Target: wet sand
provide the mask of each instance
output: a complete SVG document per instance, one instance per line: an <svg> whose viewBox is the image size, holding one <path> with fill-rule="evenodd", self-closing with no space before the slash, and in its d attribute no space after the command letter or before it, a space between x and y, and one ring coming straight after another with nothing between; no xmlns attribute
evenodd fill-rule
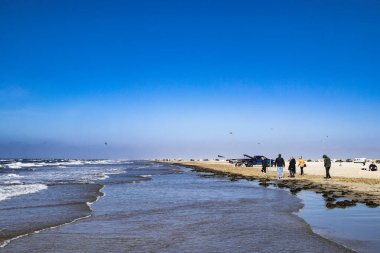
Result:
<svg viewBox="0 0 380 253"><path fill-rule="evenodd" d="M175 162L175 164L190 167L198 171L211 172L215 174L227 175L232 181L240 178L244 178L252 180L259 180L262 186L266 186L273 185L282 188L289 188L292 193L296 193L302 190L309 190L323 194L328 208L343 208L355 205L359 202L365 204L370 207L376 207L380 205L380 171L373 172L361 170L361 164L354 164L342 163L342 167L337 163L333 164L330 173L333 178L329 180L324 179L324 168L322 162L309 162L305 169L305 175L302 176L297 173L296 178L290 178L287 169L285 169L285 178L281 180L276 180L276 174L274 166L267 168L267 174L261 174L261 166L247 167L236 167L226 162L192 162L185 161L181 162ZM347 198L343 201L338 200L340 198Z"/></svg>

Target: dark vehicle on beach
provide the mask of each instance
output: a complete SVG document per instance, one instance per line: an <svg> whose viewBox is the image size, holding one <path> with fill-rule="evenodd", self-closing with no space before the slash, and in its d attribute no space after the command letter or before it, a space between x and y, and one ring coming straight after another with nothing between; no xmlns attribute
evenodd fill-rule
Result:
<svg viewBox="0 0 380 253"><path fill-rule="evenodd" d="M248 167L251 167L255 165L262 165L263 161L262 157L265 157L260 155L253 156L253 157L246 154L244 154L244 156L250 158L245 160L247 160L245 164L247 168ZM272 167L274 163L274 161L275 160L266 158L265 161L266 162L268 166Z"/></svg>
<svg viewBox="0 0 380 253"><path fill-rule="evenodd" d="M346 162L352 162L352 159L346 159Z"/></svg>
<svg viewBox="0 0 380 253"><path fill-rule="evenodd" d="M235 165L235 167L245 166L246 167L251 167L255 166L262 165L263 160L262 159L263 156L259 156L259 155L253 157L245 154L243 155L248 158L234 159L228 159L227 161L230 163ZM274 160L272 159L266 158L265 160L268 166L271 167L274 165Z"/></svg>

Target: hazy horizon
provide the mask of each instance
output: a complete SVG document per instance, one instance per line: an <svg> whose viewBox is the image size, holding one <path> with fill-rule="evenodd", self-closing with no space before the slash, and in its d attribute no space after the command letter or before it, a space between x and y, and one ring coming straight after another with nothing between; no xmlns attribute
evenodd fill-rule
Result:
<svg viewBox="0 0 380 253"><path fill-rule="evenodd" d="M236 1L39 1L0 1L0 158L102 158L135 159L174 158L216 158L220 154L232 159L245 154L275 156L280 153L287 157L291 155L317 159L326 154L333 158L345 158L363 157L380 159L380 138L378 113L380 106L380 1L370 1Z"/></svg>

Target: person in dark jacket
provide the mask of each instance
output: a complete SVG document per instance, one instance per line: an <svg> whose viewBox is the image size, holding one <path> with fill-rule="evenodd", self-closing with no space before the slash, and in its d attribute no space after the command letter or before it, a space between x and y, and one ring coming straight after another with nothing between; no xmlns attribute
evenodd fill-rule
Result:
<svg viewBox="0 0 380 253"><path fill-rule="evenodd" d="M292 158L291 156L289 164L289 169L290 177L295 177L296 169L296 161L293 156Z"/></svg>
<svg viewBox="0 0 380 253"><path fill-rule="evenodd" d="M284 174L285 161L284 160L281 156L281 154L279 154L275 161L275 165L277 168L277 178L279 179L283 178Z"/></svg>
<svg viewBox="0 0 380 253"><path fill-rule="evenodd" d="M324 161L324 166L326 171L326 175L325 179L330 179L331 177L329 172L331 167L331 160L327 155L323 155Z"/></svg>
<svg viewBox="0 0 380 253"><path fill-rule="evenodd" d="M267 163L267 159L264 157L262 157L262 168L261 172L265 174L266 174Z"/></svg>
<svg viewBox="0 0 380 253"><path fill-rule="evenodd" d="M369 166L369 170L372 171L377 171L377 167L373 161Z"/></svg>

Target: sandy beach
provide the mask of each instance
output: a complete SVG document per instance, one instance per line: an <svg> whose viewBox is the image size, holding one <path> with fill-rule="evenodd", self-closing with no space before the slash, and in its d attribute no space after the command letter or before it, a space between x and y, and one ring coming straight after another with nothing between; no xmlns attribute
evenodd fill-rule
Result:
<svg viewBox="0 0 380 253"><path fill-rule="evenodd" d="M174 163L181 165L191 167L197 170L205 170L218 174L220 173L228 176L232 179L241 177L254 180L255 179L260 180L263 186L272 185L289 188L294 193L305 189L315 191L324 195L326 202L326 206L331 208L338 207L345 207L357 204L357 202L364 203L368 206L373 207L380 205L380 171L374 171L362 170L364 164L341 162L343 163L333 162L330 172L332 179L328 180L324 179L325 170L322 162L307 162L307 166L304 170L304 175L300 176L300 170L297 166L297 173L295 178L290 178L287 168L285 171L285 178L281 180L276 179L275 167L268 167L266 175L261 173L261 166L247 167L236 167L228 162L220 161L183 161ZM340 198L346 198L345 201L336 200ZM369 163L365 166L368 170Z"/></svg>

